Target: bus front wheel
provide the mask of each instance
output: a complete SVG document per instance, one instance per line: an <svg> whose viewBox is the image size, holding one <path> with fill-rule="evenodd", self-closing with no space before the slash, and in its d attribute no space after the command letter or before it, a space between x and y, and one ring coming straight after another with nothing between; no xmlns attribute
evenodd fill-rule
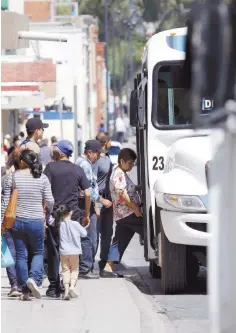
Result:
<svg viewBox="0 0 236 333"><path fill-rule="evenodd" d="M167 238L164 232L163 226L161 222L161 258L162 266L161 283L164 294L176 294L181 293L185 290L187 283L186 260L186 246L184 245L171 243Z"/></svg>

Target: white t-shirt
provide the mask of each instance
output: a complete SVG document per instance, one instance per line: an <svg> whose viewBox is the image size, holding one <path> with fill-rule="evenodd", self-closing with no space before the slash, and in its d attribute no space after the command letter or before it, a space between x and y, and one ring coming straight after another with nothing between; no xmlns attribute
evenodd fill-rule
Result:
<svg viewBox="0 0 236 333"><path fill-rule="evenodd" d="M118 117L116 120L115 127L116 125L116 131L119 132L124 132L126 131L126 127L122 118Z"/></svg>

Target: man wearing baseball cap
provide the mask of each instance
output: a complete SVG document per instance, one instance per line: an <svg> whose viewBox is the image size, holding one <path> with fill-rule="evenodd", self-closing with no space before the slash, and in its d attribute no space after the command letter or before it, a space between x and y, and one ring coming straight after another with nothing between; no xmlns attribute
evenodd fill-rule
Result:
<svg viewBox="0 0 236 333"><path fill-rule="evenodd" d="M43 123L40 118L31 118L27 121L26 126L27 137L21 144L20 149L23 150L27 148L27 149L34 150L38 155L40 151L39 145L38 147L37 143L39 139L40 141L43 137L43 135L44 129L49 127L50 126L46 123Z"/></svg>
<svg viewBox="0 0 236 333"><path fill-rule="evenodd" d="M104 198L99 194L99 190L97 182L97 178L93 171L92 165L96 163L99 158L102 151L102 145L99 141L95 140L88 140L85 144L84 154L79 157L76 162L76 165L81 167L84 171L88 180L90 185L89 189L92 203L90 213L90 224L87 230L88 236L90 240L90 244L83 238L81 239L82 249L82 257L80 263L80 272L79 276L83 278L99 278L99 275L93 274L93 267L98 244L97 217L95 211L95 204L100 203L108 209L112 204L112 202ZM81 208L85 206L83 194L82 192L79 199L79 204Z"/></svg>
<svg viewBox="0 0 236 333"><path fill-rule="evenodd" d="M53 158L55 162L48 163L44 171L45 175L48 177L51 184L52 192L55 202L55 207L62 204L67 204L73 212L72 220L80 222L84 225L88 225L90 221L89 217L90 213L90 194L89 189L90 185L84 172L83 169L68 160L72 156L74 149L73 144L67 140L61 140L54 145L53 150ZM57 231L53 225L49 225L47 229L48 270L48 277L50 285L45 294L49 297L55 298L59 297L62 291L60 286L59 265L59 240ZM83 190L85 206L84 206L82 211L78 205L80 190ZM88 237L86 242L89 242Z"/></svg>
<svg viewBox="0 0 236 333"><path fill-rule="evenodd" d="M38 154L40 153L40 148L37 142L37 141L43 137L44 128L47 128L49 125L41 121L40 118L32 118L27 121L26 125L27 137L20 145L21 146L15 150L19 154L24 150L26 149L31 150ZM10 169L14 163L12 154L10 154L10 155L7 162L7 169Z"/></svg>

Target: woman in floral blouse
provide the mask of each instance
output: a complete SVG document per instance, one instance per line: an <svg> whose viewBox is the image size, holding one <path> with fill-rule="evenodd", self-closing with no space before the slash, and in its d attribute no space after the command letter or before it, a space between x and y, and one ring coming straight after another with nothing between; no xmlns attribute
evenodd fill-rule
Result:
<svg viewBox="0 0 236 333"><path fill-rule="evenodd" d="M133 149L125 148L120 151L118 158L118 165L113 170L110 180L110 189L113 205L113 216L116 223L116 230L109 253L106 269L112 272L112 267L114 263L118 263L120 262L125 250L130 242L135 233L143 236L143 218L140 209L141 204L139 196L136 190L136 186L128 176L127 172L131 171L135 163L137 156Z"/></svg>

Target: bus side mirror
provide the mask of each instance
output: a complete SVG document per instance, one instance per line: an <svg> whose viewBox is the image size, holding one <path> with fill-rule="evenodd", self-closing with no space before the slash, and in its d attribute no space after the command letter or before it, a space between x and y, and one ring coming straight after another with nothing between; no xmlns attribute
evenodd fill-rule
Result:
<svg viewBox="0 0 236 333"><path fill-rule="evenodd" d="M137 125L137 119L138 105L138 101L137 90L133 90L131 91L130 100L130 124L132 127L136 127Z"/></svg>

